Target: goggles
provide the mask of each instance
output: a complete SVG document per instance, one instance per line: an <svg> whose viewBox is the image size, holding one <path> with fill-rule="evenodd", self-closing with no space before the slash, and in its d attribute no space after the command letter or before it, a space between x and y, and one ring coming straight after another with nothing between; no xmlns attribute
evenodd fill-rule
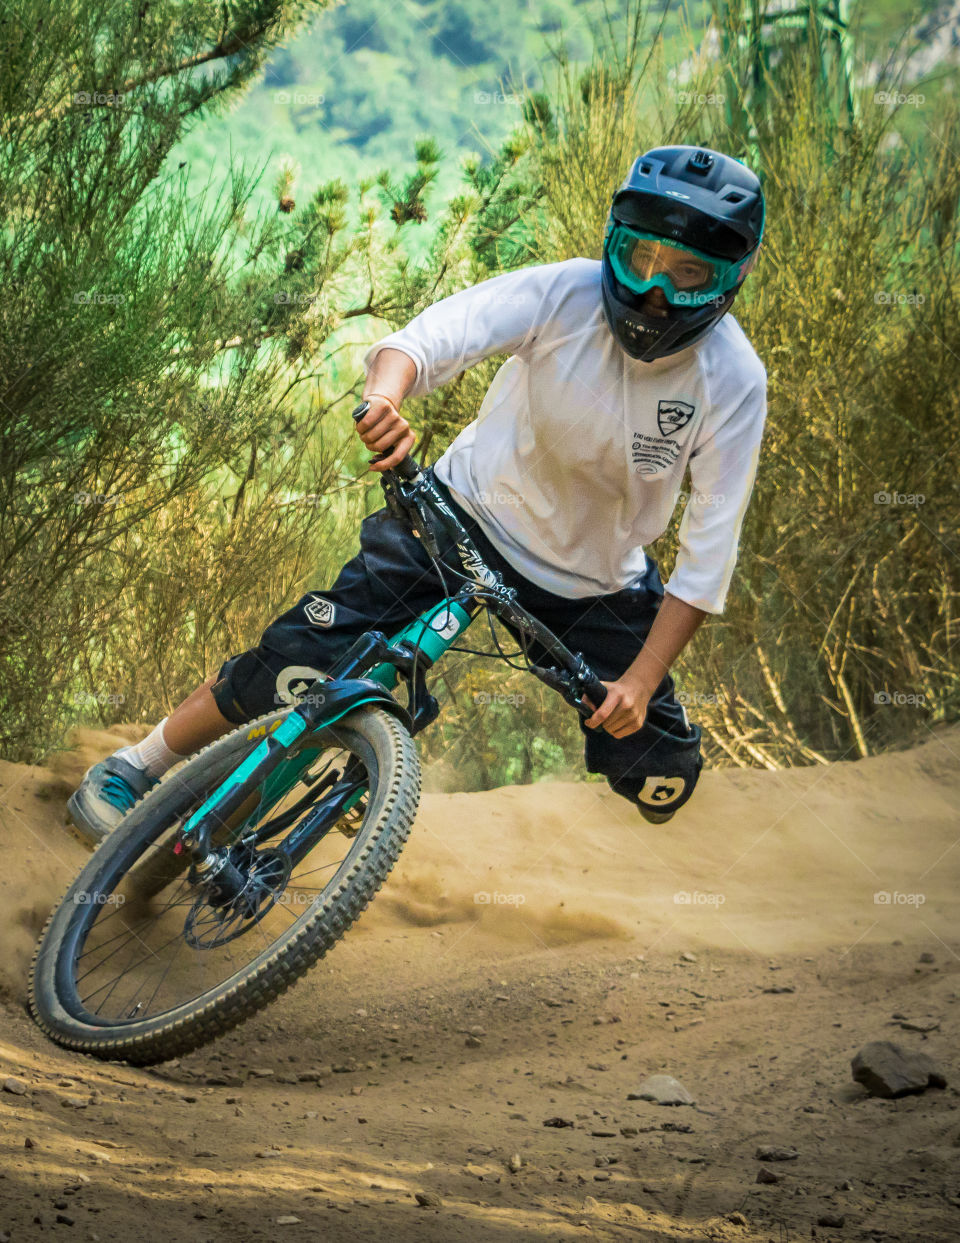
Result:
<svg viewBox="0 0 960 1243"><path fill-rule="evenodd" d="M737 286L749 270L752 254L737 260L722 259L670 240L656 233L638 230L623 224L613 224L607 239L607 253L617 281L636 295L643 295L655 286L660 287L670 305L682 307L698 307L720 299Z"/></svg>

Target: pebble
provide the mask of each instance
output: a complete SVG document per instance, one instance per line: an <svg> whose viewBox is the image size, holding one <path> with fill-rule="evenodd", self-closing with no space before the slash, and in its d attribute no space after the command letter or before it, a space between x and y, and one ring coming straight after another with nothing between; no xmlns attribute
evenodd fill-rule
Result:
<svg viewBox="0 0 960 1243"><path fill-rule="evenodd" d="M437 1208L442 1207L442 1200L437 1194L430 1192L415 1192L415 1198L418 1204L422 1207L432 1207Z"/></svg>
<svg viewBox="0 0 960 1243"><path fill-rule="evenodd" d="M28 1091L28 1085L22 1081L13 1077L9 1077L3 1080L2 1087L3 1091L16 1095L26 1095Z"/></svg>
<svg viewBox="0 0 960 1243"><path fill-rule="evenodd" d="M280 1216L276 1220L277 1225L286 1225L299 1224L303 1220L293 1214Z"/></svg>
<svg viewBox="0 0 960 1243"><path fill-rule="evenodd" d="M940 1020L929 1018L912 1020L904 1018L900 1020L900 1027L905 1030L926 1033L933 1031L938 1030L940 1026Z"/></svg>
<svg viewBox="0 0 960 1243"><path fill-rule="evenodd" d="M559 1116L554 1116L543 1121L542 1126L556 1128L575 1127L574 1120L569 1120Z"/></svg>
<svg viewBox="0 0 960 1243"><path fill-rule="evenodd" d="M871 1095L892 1099L911 1093L921 1092L931 1086L945 1088L947 1083L946 1077L938 1065L926 1054L909 1050L888 1041L875 1041L867 1044L852 1058L851 1067L854 1080L867 1088Z"/></svg>
<svg viewBox="0 0 960 1243"><path fill-rule="evenodd" d="M603 1170L596 1170L593 1175L594 1181L609 1181L611 1177L610 1172Z"/></svg>
<svg viewBox="0 0 960 1243"><path fill-rule="evenodd" d="M686 963L696 963L697 961L696 955L689 951L685 951L680 954L680 960Z"/></svg>
<svg viewBox="0 0 960 1243"><path fill-rule="evenodd" d="M466 1047L473 1048L481 1048L482 1042L478 1037L471 1034L467 1036L464 1043Z"/></svg>
<svg viewBox="0 0 960 1243"><path fill-rule="evenodd" d="M646 1100L662 1106L694 1105L695 1099L679 1081L670 1075L653 1075L644 1080L636 1091L628 1094L627 1100Z"/></svg>
<svg viewBox="0 0 960 1243"><path fill-rule="evenodd" d="M775 1184L780 1181L780 1177L774 1172L763 1167L761 1167L756 1176L756 1182L762 1184Z"/></svg>
<svg viewBox="0 0 960 1243"><path fill-rule="evenodd" d="M755 1154L757 1160L769 1162L783 1162L798 1159L799 1153L795 1148L773 1145L758 1147Z"/></svg>
<svg viewBox="0 0 960 1243"><path fill-rule="evenodd" d="M522 1160L519 1154L515 1153L511 1157L508 1163L508 1167L513 1173L517 1173L522 1167Z"/></svg>
<svg viewBox="0 0 960 1243"><path fill-rule="evenodd" d="M841 1214L831 1213L827 1212L820 1215L817 1219L817 1225L824 1227L842 1228L845 1223L845 1216Z"/></svg>

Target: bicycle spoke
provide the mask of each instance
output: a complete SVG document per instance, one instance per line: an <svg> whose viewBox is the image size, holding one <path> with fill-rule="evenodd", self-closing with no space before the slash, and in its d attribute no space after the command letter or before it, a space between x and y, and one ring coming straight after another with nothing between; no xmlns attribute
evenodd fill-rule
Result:
<svg viewBox="0 0 960 1243"><path fill-rule="evenodd" d="M290 756L291 769L274 788L263 782L253 800L255 807L211 844L212 851L229 851L231 863L243 878L243 889L232 899L227 892L217 898L214 881L194 880L189 858L172 854L174 824L160 846L155 839L129 873L133 886L132 903L145 902L144 908L118 906L95 913L76 953L73 982L79 1004L100 1020L118 1023L137 1022L197 1000L282 940L302 916L315 905L333 882L349 851L336 831L339 815L294 867L302 870L290 874L291 865L283 853L283 844L308 815L314 817L348 765L356 762L350 750L340 746L318 750L306 768L297 767L298 755ZM351 817L352 826L362 822L362 806ZM181 803L175 823L184 824L186 814ZM145 888L139 899L136 890L138 874ZM208 796L210 785L206 783L197 800ZM98 895L105 903L110 895Z"/></svg>

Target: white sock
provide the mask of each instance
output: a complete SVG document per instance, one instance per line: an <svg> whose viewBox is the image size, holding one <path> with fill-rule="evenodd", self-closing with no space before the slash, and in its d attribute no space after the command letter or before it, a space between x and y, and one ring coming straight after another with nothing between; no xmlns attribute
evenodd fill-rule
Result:
<svg viewBox="0 0 960 1243"><path fill-rule="evenodd" d="M154 777L160 778L175 764L186 757L173 751L166 745L163 734L163 726L168 718L165 717L153 730L149 735L138 744L118 750L115 754Z"/></svg>

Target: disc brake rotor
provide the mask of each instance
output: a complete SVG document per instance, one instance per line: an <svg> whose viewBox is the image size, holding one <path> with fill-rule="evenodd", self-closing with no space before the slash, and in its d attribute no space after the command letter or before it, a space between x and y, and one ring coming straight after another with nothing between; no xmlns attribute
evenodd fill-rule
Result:
<svg viewBox="0 0 960 1243"><path fill-rule="evenodd" d="M281 898L290 876L290 862L280 850L267 849L256 853L250 864L246 884L238 896L225 905L212 905L207 893L200 893L187 915L184 927L184 939L192 948L204 950L216 948L243 935L262 920Z"/></svg>

